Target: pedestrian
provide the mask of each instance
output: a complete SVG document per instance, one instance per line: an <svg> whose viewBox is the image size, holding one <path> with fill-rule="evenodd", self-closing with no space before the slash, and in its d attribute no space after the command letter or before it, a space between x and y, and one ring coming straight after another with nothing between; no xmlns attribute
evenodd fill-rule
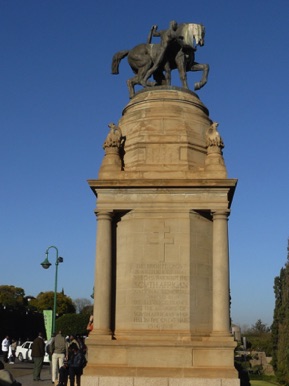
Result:
<svg viewBox="0 0 289 386"><path fill-rule="evenodd" d="M15 339L12 339L11 347L13 360L15 362L16 357L16 353L17 343Z"/></svg>
<svg viewBox="0 0 289 386"><path fill-rule="evenodd" d="M69 367L67 359L64 359L64 361L63 366L60 367L59 372L59 382L57 386L67 386L69 373Z"/></svg>
<svg viewBox="0 0 289 386"><path fill-rule="evenodd" d="M12 344L9 344L8 354L8 358L9 364L14 364L14 359L12 351Z"/></svg>
<svg viewBox="0 0 289 386"><path fill-rule="evenodd" d="M1 360L0 362L0 386L6 386L10 385L17 386L21 386L23 385L19 382L17 382L13 376L9 371L5 369L4 363Z"/></svg>
<svg viewBox="0 0 289 386"><path fill-rule="evenodd" d="M86 329L88 333L89 334L93 329L93 315L91 315L89 319L89 321Z"/></svg>
<svg viewBox="0 0 289 386"><path fill-rule="evenodd" d="M69 372L70 386L74 386L75 380L76 378L76 385L78 386L82 385L80 380L83 373L83 369L86 365L87 362L85 357L76 344L72 344L70 347L72 353L71 357L69 361Z"/></svg>
<svg viewBox="0 0 289 386"><path fill-rule="evenodd" d="M77 336L77 340L79 349L84 355L85 357L87 352L87 347L85 343L85 338L82 336Z"/></svg>
<svg viewBox="0 0 289 386"><path fill-rule="evenodd" d="M45 350L49 357L50 365L52 361L53 348L53 344L54 340L56 334L54 332L51 336L51 337L46 343Z"/></svg>
<svg viewBox="0 0 289 386"><path fill-rule="evenodd" d="M52 333L51 337L46 343L45 347L45 351L48 355L49 361L49 373L52 378L52 363L53 345L54 339L56 334L54 333Z"/></svg>
<svg viewBox="0 0 289 386"><path fill-rule="evenodd" d="M79 348L80 348L79 343L76 337L77 336L71 335L70 334L69 340L69 344L68 349L72 344L76 344L78 347Z"/></svg>
<svg viewBox="0 0 289 386"><path fill-rule="evenodd" d="M43 362L45 354L45 344L42 333L40 331L38 335L38 336L33 342L32 347L32 351L31 355L34 362L33 373L33 380L36 381L42 380L40 378L40 376L43 364Z"/></svg>
<svg viewBox="0 0 289 386"><path fill-rule="evenodd" d="M67 343L64 336L62 336L62 332L60 330L57 335L54 338L52 342L52 383L56 382L58 378L59 370L63 365L65 357L67 357L68 352Z"/></svg>
<svg viewBox="0 0 289 386"><path fill-rule="evenodd" d="M1 350L2 348L3 358L5 363L8 363L8 354L10 342L9 340L9 336L7 335L2 341Z"/></svg>

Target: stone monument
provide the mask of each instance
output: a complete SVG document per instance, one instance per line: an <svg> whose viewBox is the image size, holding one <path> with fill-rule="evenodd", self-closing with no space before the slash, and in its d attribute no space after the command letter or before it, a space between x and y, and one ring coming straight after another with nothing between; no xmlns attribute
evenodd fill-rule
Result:
<svg viewBox="0 0 289 386"><path fill-rule="evenodd" d="M239 386L238 375L234 367L234 349L236 345L231 333L230 321L228 229L228 218L237 181L228 177L223 155L224 143L218 131L218 124L210 119L208 110L196 94L185 87L174 87L168 84L152 86L149 80L144 89L136 93L125 107L117 124L109 123L109 131L104 143L104 157L97 179L88 182L96 197L97 235L94 303L94 327L87 340L88 352L88 363L82 377L82 386Z"/></svg>

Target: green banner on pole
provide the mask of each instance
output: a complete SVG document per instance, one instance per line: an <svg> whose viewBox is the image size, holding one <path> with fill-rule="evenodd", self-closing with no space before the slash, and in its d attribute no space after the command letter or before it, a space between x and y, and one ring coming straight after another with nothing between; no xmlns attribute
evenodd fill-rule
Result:
<svg viewBox="0 0 289 386"><path fill-rule="evenodd" d="M47 340L49 340L51 338L52 332L52 310L43 310L44 321L46 333Z"/></svg>

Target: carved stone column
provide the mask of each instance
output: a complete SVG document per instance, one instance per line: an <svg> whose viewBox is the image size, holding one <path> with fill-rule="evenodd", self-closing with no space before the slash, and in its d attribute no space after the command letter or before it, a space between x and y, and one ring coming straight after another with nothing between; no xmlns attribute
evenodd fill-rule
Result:
<svg viewBox="0 0 289 386"><path fill-rule="evenodd" d="M230 335L229 299L229 261L228 238L228 219L229 211L213 211L213 316L213 324L212 335Z"/></svg>
<svg viewBox="0 0 289 386"><path fill-rule="evenodd" d="M112 333L111 328L111 288L112 252L112 212L100 211L96 213L98 222L97 231L96 262L95 284L94 293L94 327L92 335L100 335L108 337L111 337Z"/></svg>

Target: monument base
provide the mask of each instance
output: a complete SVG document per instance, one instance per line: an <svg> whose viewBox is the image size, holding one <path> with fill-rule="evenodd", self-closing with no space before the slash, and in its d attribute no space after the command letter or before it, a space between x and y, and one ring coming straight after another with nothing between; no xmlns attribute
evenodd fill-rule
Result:
<svg viewBox="0 0 289 386"><path fill-rule="evenodd" d="M89 184L97 199L97 241L94 301L94 327L87 340L88 362L81 380L84 386L239 386L238 374L234 366L234 350L237 345L230 333L229 292L228 218L237 180L228 179L222 153L223 143L216 129L217 125L210 120L208 110L193 92L168 87L153 90L148 89L137 95L126 106L116 129L122 133L123 147L118 147L114 136L116 132L109 133L106 142L106 153L97 180L89 180Z"/></svg>
<svg viewBox="0 0 289 386"><path fill-rule="evenodd" d="M144 377L125 377L109 376L105 377L99 376L87 376L83 375L82 378L82 386L240 386L240 379L217 378L213 379L207 378L180 378L160 377L156 378Z"/></svg>
<svg viewBox="0 0 289 386"><path fill-rule="evenodd" d="M239 386L238 375L233 362L233 352L235 345L232 336L214 337L204 337L189 341L175 342L163 341L136 341L99 340L92 336L89 343L89 362L83 373L82 386L119 386L123 385L130 386L203 386Z"/></svg>

